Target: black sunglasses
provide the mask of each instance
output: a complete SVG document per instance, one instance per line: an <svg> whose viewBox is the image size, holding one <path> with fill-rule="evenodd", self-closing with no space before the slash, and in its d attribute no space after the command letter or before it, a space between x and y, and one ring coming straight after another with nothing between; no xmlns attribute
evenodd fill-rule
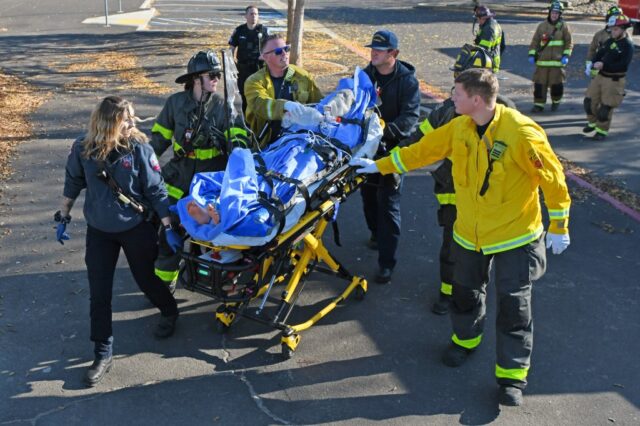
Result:
<svg viewBox="0 0 640 426"><path fill-rule="evenodd" d="M265 54L273 53L278 56L283 54L285 52L289 52L291 47L290 45L284 45L286 46L276 48L272 50L265 52L263 52L263 56Z"/></svg>
<svg viewBox="0 0 640 426"><path fill-rule="evenodd" d="M216 79L220 80L222 75L220 72L209 72L208 75L211 80Z"/></svg>

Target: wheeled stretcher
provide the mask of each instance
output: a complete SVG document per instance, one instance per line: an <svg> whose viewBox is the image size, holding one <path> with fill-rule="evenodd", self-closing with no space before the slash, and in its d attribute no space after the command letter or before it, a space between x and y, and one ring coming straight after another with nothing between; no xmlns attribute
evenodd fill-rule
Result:
<svg viewBox="0 0 640 426"><path fill-rule="evenodd" d="M373 156L383 132L378 117L372 111L376 95L369 78L357 69L354 78L340 80L337 91L321 102L313 116L327 117L329 111L342 111L329 119L296 127L260 154L237 148L232 152L225 172L200 173L193 178L189 196L179 201L177 207L182 224L192 239L188 251L181 254L184 261L178 277L185 288L213 297L222 303L216 313L217 329L224 333L240 316L254 320L282 331L282 353L287 358L292 355L300 341L300 333L311 327L352 293L361 300L367 291L367 280L353 275L329 253L322 240L330 222L334 220L339 204L359 188L364 180L347 164L352 156ZM288 320L310 274L315 271L326 273L344 279L348 284L333 300L304 322L293 324ZM189 212L189 205L195 202L202 207L215 204L222 219L210 222L195 220ZM273 290L283 286L282 292Z"/></svg>
<svg viewBox="0 0 640 426"><path fill-rule="evenodd" d="M345 165L331 174L316 192L314 204L291 229L275 237L272 241L261 247L239 246L219 247L203 241L192 241L189 252L183 253L184 262L180 275L180 280L184 288L210 296L222 302L216 313L216 327L219 332L225 333L239 316L260 322L282 331L281 341L282 353L285 358L290 358L300 342L300 333L312 326L353 293L358 300L363 299L367 289L367 280L350 273L342 264L331 255L323 243L322 238L335 212L338 203L358 189L364 179L355 175L352 169ZM314 270L346 280L347 286L335 298L311 317L301 323L291 324L289 318L308 277ZM226 250L238 250L242 253L241 258L231 263L220 263L217 257ZM278 299L273 297L275 287L284 287ZM271 301L275 301L275 306L266 306Z"/></svg>

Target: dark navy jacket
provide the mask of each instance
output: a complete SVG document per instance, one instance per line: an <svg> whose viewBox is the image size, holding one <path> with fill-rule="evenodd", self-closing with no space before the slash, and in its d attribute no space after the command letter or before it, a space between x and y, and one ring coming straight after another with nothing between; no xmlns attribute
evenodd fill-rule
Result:
<svg viewBox="0 0 640 426"><path fill-rule="evenodd" d="M379 108L382 118L385 122L385 129L383 139L386 145L386 149L390 150L398 145L400 141L411 135L418 121L420 101L419 83L415 75L415 68L411 65L397 59L396 67L390 80L382 86L378 87L381 101ZM375 67L370 64L364 70L375 84L379 75Z"/></svg>
<svg viewBox="0 0 640 426"><path fill-rule="evenodd" d="M63 196L75 200L83 189L87 189L83 212L88 225L104 232L123 232L131 229L143 221L144 217L129 206L123 205L116 197L113 191L104 180L98 178L99 165L95 159L87 159L82 156L83 148L83 136L74 142L67 160ZM169 202L166 189L160 171L160 166L152 148L149 144L134 142L131 151L119 153L112 152L105 164L109 172L126 195L154 209L161 218L169 215Z"/></svg>

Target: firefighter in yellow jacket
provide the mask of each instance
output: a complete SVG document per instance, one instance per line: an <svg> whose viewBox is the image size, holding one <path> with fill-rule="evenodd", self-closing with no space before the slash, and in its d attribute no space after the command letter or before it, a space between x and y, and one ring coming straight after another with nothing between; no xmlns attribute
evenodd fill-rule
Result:
<svg viewBox="0 0 640 426"><path fill-rule="evenodd" d="M551 111L557 110L562 99L566 77L565 69L572 51L572 38L570 30L562 18L563 4L553 1L550 6L547 19L538 25L529 47L529 62L536 67L533 77L534 87L534 105L531 112L543 112L546 103L547 93L549 89L552 102Z"/></svg>
<svg viewBox="0 0 640 426"><path fill-rule="evenodd" d="M449 347L443 357L443 362L450 367L461 366L481 342L486 311L485 296L491 266L495 266L495 284L498 295L496 376L499 386L499 402L504 405L521 405L522 391L526 386L533 341L533 326L531 304L532 283L544 274L546 267L546 254L543 239L542 211L538 191L542 189L550 221L545 243L558 255L567 248L570 242L568 228L570 200L562 168L548 141L543 129L533 121L516 110L497 104L498 79L487 69L468 69L456 77L453 99L459 117L425 135L420 141L379 160L355 159L350 162L362 173L404 173L449 157L453 164L452 169L458 210L454 230L455 277L450 311L454 333Z"/></svg>
<svg viewBox="0 0 640 426"><path fill-rule="evenodd" d="M264 41L261 51L261 57L266 65L248 78L245 83L244 92L247 103L246 116L248 124L257 137L261 146L267 145L274 141L279 135L281 130L281 123L285 113L298 114L304 111L301 104L310 103L316 103L323 97L312 76L302 68L289 64L289 53L290 47L280 34L271 34Z"/></svg>
<svg viewBox="0 0 640 426"><path fill-rule="evenodd" d="M588 77L595 77L599 71L592 69L593 65L593 59L596 53L605 43L611 36L611 31L608 24L610 19L622 14L622 10L617 6L611 6L608 10L605 19L606 24L605 27L595 33L589 46L586 58L585 69L585 75Z"/></svg>

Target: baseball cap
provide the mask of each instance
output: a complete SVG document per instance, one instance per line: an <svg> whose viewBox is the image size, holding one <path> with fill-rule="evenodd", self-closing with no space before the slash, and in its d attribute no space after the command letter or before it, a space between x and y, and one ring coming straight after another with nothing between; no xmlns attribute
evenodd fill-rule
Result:
<svg viewBox="0 0 640 426"><path fill-rule="evenodd" d="M380 50L394 49L398 49L398 41L397 37L394 32L387 30L380 30L374 33L371 43L365 46L373 49Z"/></svg>

